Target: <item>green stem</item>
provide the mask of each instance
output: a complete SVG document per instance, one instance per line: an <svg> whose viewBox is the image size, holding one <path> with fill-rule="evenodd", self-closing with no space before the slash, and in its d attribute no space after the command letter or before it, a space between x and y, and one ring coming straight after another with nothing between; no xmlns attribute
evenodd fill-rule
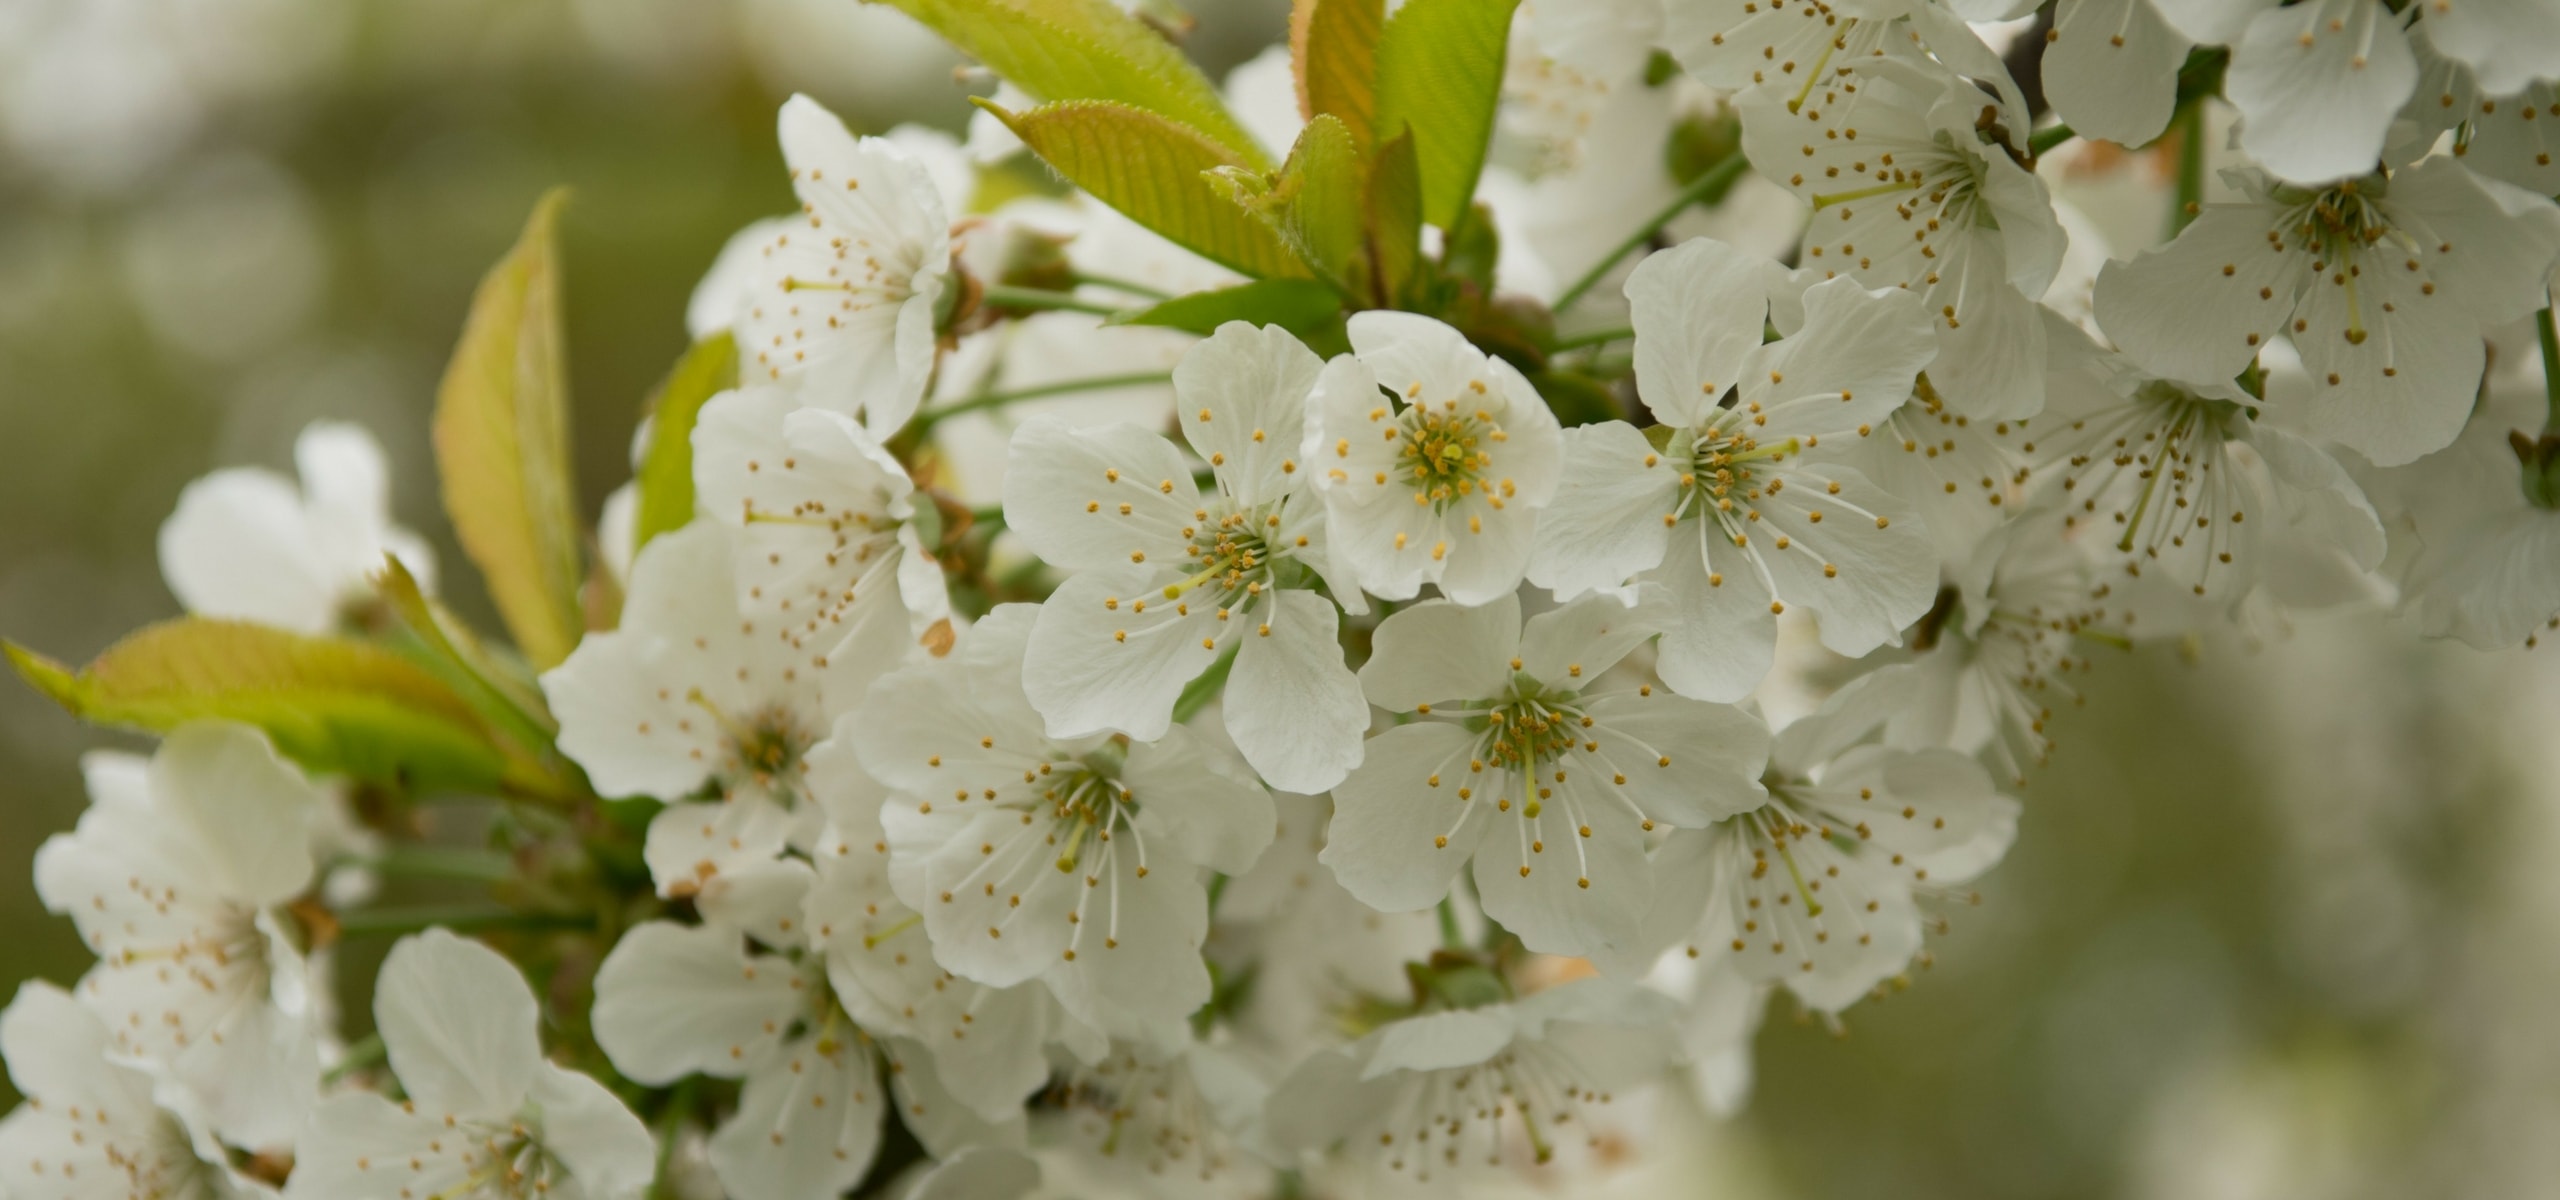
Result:
<svg viewBox="0 0 2560 1200"><path fill-rule="evenodd" d="M999 506L971 510L972 527L985 526L1000 528L1007 526L1003 508Z"/></svg>
<svg viewBox="0 0 2560 1200"><path fill-rule="evenodd" d="M1745 156L1737 151L1706 170L1681 190L1673 200L1563 291L1552 306L1553 311L1561 312L1569 307L1603 279L1622 260L1647 244L1657 231L1706 196L1731 185L1749 166Z"/></svg>
<svg viewBox="0 0 2560 1200"><path fill-rule="evenodd" d="M484 883L502 882L515 877L513 862L506 856L485 851L418 845L392 846L376 857L348 859L345 865L360 867L391 876L440 879Z"/></svg>
<svg viewBox="0 0 2560 1200"><path fill-rule="evenodd" d="M1615 326L1559 337L1550 346L1550 352L1560 352L1578 348L1604 345L1611 342L1630 339L1635 335L1630 327Z"/></svg>
<svg viewBox="0 0 2560 1200"><path fill-rule="evenodd" d="M983 307L1022 310L1061 310L1091 313L1107 316L1117 315L1123 311L1122 307L1085 299L1068 292L990 284L984 286L980 297Z"/></svg>
<svg viewBox="0 0 2560 1200"><path fill-rule="evenodd" d="M1444 896L1437 909L1440 936L1444 948L1451 950L1466 950L1454 903L1454 896Z"/></svg>
<svg viewBox="0 0 2560 1200"><path fill-rule="evenodd" d="M2028 147L2031 155L2040 157L2076 136L2075 131L2067 124L2057 124L2030 133Z"/></svg>
<svg viewBox="0 0 2560 1200"><path fill-rule="evenodd" d="M2555 328L2555 316L2553 307L2546 306L2537 313L2537 326L2543 363L2547 408L2545 434L2560 434L2560 328Z"/></svg>
<svg viewBox="0 0 2560 1200"><path fill-rule="evenodd" d="M2174 237L2193 221L2200 211L2206 159L2205 103L2201 97L2186 104L2179 118L2181 141L2174 204L2170 220L2169 236Z"/></svg>
<svg viewBox="0 0 2560 1200"><path fill-rule="evenodd" d="M983 393L923 412L917 419L925 428L943 419L966 412L993 408L1022 401L1060 395L1119 388L1168 384L1172 376L1164 371L1083 378L1003 391Z"/></svg>
<svg viewBox="0 0 2560 1200"><path fill-rule="evenodd" d="M1150 286L1111 276L1078 271L1072 277L1076 283L1117 291L1130 295L1157 301L1172 298L1167 292Z"/></svg>
<svg viewBox="0 0 2560 1200"><path fill-rule="evenodd" d="M367 1035L347 1048L341 1061L322 1076L323 1086L334 1085L351 1075L371 1068L387 1060L387 1051L380 1035L376 1033Z"/></svg>
<svg viewBox="0 0 2560 1200"><path fill-rule="evenodd" d="M409 908L373 909L335 914L340 936L398 936L440 927L457 931L479 930L522 931L578 929L591 927L591 919L570 914L534 913L482 906L422 906Z"/></svg>

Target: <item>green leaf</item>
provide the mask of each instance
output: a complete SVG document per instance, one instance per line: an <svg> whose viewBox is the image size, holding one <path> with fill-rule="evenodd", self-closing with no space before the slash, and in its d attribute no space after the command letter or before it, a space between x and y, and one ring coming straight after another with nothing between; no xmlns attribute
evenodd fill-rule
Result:
<svg viewBox="0 0 2560 1200"><path fill-rule="evenodd" d="M1341 119L1322 113L1307 124L1282 169L1278 191L1288 198L1278 217L1280 234L1297 255L1342 291L1357 293L1365 283L1363 167L1358 149Z"/></svg>
<svg viewBox="0 0 2560 1200"><path fill-rule="evenodd" d="M1369 260L1372 265L1372 296L1375 308L1392 308L1411 293L1421 257L1422 194L1415 140L1409 129L1382 143L1370 167L1366 199Z"/></svg>
<svg viewBox="0 0 2560 1200"><path fill-rule="evenodd" d="M679 359L650 402L651 422L649 440L636 476L638 504L633 552L658 535L682 528L695 514L691 435L701 407L716 394L736 386L738 357L733 336L723 331L691 346Z"/></svg>
<svg viewBox="0 0 2560 1200"><path fill-rule="evenodd" d="M377 580L380 596L409 636L412 657L492 725L508 733L531 751L549 751L558 727L536 682L517 663L494 654L469 627L427 595L397 557L388 556Z"/></svg>
<svg viewBox="0 0 2560 1200"><path fill-rule="evenodd" d="M387 786L468 790L534 785L539 772L508 759L467 704L430 674L386 649L354 640L305 636L247 622L184 618L137 630L78 672L11 642L4 652L23 677L75 715L92 722L162 732L201 718L238 721L263 729L282 754L310 770Z"/></svg>
<svg viewBox="0 0 2560 1200"><path fill-rule="evenodd" d="M1275 325L1295 333L1315 332L1341 316L1341 297L1324 284L1310 280L1271 279L1210 291L1187 294L1112 320L1106 323L1169 327L1206 335L1230 321Z"/></svg>
<svg viewBox="0 0 2560 1200"><path fill-rule="evenodd" d="M1340 120L1358 148L1365 151L1376 138L1376 85L1378 46L1384 22L1384 0L1298 0L1291 13L1291 46L1301 114L1309 120L1328 114Z"/></svg>
<svg viewBox="0 0 2560 1200"><path fill-rule="evenodd" d="M1216 88L1183 53L1153 29L1107 0L873 0L907 13L1032 96L1045 102L1106 101L1153 113L1195 130L1242 164L1268 171L1271 158L1227 109Z"/></svg>
<svg viewBox="0 0 2560 1200"><path fill-rule="evenodd" d="M579 595L583 575L567 453L567 391L559 293L555 222L566 193L555 189L538 203L519 241L482 280L438 394L433 434L447 511L464 549L480 569L497 607L520 649L538 669L556 665L574 648L584 628Z"/></svg>
<svg viewBox="0 0 2560 1200"><path fill-rule="evenodd" d="M1446 229L1457 224L1470 204L1487 153L1504 72L1509 27L1517 0L1408 0L1386 24L1377 47L1375 128L1382 139L1403 128L1413 133L1423 184L1423 218Z"/></svg>
<svg viewBox="0 0 2560 1200"><path fill-rule="evenodd" d="M1200 255L1255 278L1307 278L1308 272L1271 227L1222 195L1206 176L1222 168L1255 169L1193 129L1158 115L1120 104L1094 101L1070 101L1014 113L981 99L977 104L993 114L1066 179L1143 225Z"/></svg>

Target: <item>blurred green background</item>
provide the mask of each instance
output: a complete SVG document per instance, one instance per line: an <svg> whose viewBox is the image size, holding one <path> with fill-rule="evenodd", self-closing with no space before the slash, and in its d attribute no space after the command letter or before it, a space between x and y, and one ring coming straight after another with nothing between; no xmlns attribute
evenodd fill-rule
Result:
<svg viewBox="0 0 2560 1200"><path fill-rule="evenodd" d="M1851 1012L1844 1036L1773 1007L1750 1109L1723 1126L1656 1130L1701 1152L1695 1195L1795 1197L2507 1197L2560 1194L2560 951L2560 755L2551 743L2560 684L2550 653L2491 656L2417 642L2376 616L2343 616L2101 659L2081 706L2060 717L2057 762L2033 779L2018 845L1973 905L1946 903L1949 926L1910 992ZM627 444L640 401L683 344L683 300L730 231L790 204L771 129L780 98L806 90L870 130L913 119L957 129L966 111L951 56L901 18L841 0L17 0L0 21L0 634L75 662L177 607L158 579L153 538L184 482L218 465L287 465L293 434L324 414L363 421L393 455L398 516L437 541L449 595L469 614L488 612L437 510L425 432L430 395L472 286L546 186L574 187L566 234L580 481L589 512L627 473ZM27 880L34 848L78 818L80 752L131 741L84 729L14 682L0 688L0 991L33 976L69 983L87 963L70 926L43 913ZM1280 35L1282 0L1195 2L1194 52L1220 70Z"/></svg>

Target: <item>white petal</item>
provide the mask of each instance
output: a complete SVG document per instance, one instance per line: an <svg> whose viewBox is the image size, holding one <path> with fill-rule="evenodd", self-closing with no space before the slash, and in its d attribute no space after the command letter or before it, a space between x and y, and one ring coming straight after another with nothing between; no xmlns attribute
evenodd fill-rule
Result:
<svg viewBox="0 0 2560 1200"><path fill-rule="evenodd" d="M781 806L757 798L725 803L682 803L665 806L652 819L644 841L644 857L660 895L668 897L698 897L718 879L769 861L784 850L797 823Z"/></svg>
<svg viewBox="0 0 2560 1200"><path fill-rule="evenodd" d="M465 1195L472 1164L465 1157L478 1147L448 1135L443 1116L422 1105L412 1112L374 1093L358 1092L337 1096L321 1104L297 1147L296 1164L284 1194L290 1200L403 1200L402 1188L414 1195Z"/></svg>
<svg viewBox="0 0 2560 1200"><path fill-rule="evenodd" d="M1509 596L1472 608L1441 600L1420 603L1394 613L1381 623L1373 636L1373 653L1358 675L1369 702L1391 712L1409 712L1429 702L1492 698L1510 679L1508 660L1516 656L1521 627L1518 598Z"/></svg>
<svg viewBox="0 0 2560 1200"><path fill-rule="evenodd" d="M1258 505L1280 499L1305 479L1298 465L1307 422L1308 401L1324 362L1284 329L1229 322L1184 355L1173 374L1182 431L1194 450L1211 463L1224 490L1241 505Z"/></svg>
<svg viewBox="0 0 2560 1200"><path fill-rule="evenodd" d="M1606 777L1569 770L1561 783L1542 776L1536 782L1547 795L1538 817L1529 818L1525 806L1491 819L1491 831L1477 846L1472 873L1485 911L1536 952L1581 956L1634 938L1652 899L1652 879L1639 823L1609 796Z"/></svg>
<svg viewBox="0 0 2560 1200"><path fill-rule="evenodd" d="M2254 16L2234 47L2225 82L2226 96L2242 111L2241 148L2277 176L2304 184L2365 174L2374 168L2390 122L2417 85L2418 65L2398 22L2377 0L2316 0Z"/></svg>
<svg viewBox="0 0 2560 1200"><path fill-rule="evenodd" d="M2053 39L2044 52L2042 78L2057 113L2079 134L2132 146L2144 145L2164 131L2175 107L2175 76L2193 43L2164 21L2148 0L2061 0L2057 8Z"/></svg>
<svg viewBox="0 0 2560 1200"><path fill-rule="evenodd" d="M1019 1200L1039 1187L1042 1177L1037 1162L1019 1151L998 1147L970 1147L941 1162L917 1178L901 1200Z"/></svg>
<svg viewBox="0 0 2560 1200"><path fill-rule="evenodd" d="M591 1077L544 1063L535 1075L531 1100L541 1113L539 1140L542 1149L566 1166L579 1191L590 1200L637 1200L649 1187L655 1175L656 1145L648 1130L622 1102Z"/></svg>
<svg viewBox="0 0 2560 1200"><path fill-rule="evenodd" d="M1736 702L1750 694L1774 662L1776 631L1769 593L1757 566L1705 522L1686 522L1675 532L1662 566L1646 584L1646 595L1665 607L1657 668L1665 682L1680 694L1709 701Z"/></svg>
<svg viewBox="0 0 2560 1200"><path fill-rule="evenodd" d="M2110 263L2100 274L2094 296L2095 317L2110 339L2148 370L2166 378L2194 381L2226 381L2250 363L2267 341L2285 329L2309 261L2270 234L2277 217L2273 210L2252 204L2208 207L2168 246L2147 251L2129 262Z"/></svg>
<svg viewBox="0 0 2560 1200"><path fill-rule="evenodd" d="M1759 806L1767 797L1759 779L1768 760L1770 736L1763 722L1743 710L1656 691L1651 695L1623 692L1589 701L1585 710L1596 719L1591 738L1599 743L1598 751L1576 753L1594 766L1593 776L1609 769L1624 777L1623 792L1646 816L1667 824L1695 828Z"/></svg>
<svg viewBox="0 0 2560 1200"><path fill-rule="evenodd" d="M689 336L698 342L731 329L748 298L765 245L804 224L798 216L764 218L742 227L725 242L687 300L686 323Z"/></svg>
<svg viewBox="0 0 2560 1200"><path fill-rule="evenodd" d="M2397 247L2362 258L2369 269L2348 278L2358 285L2352 297L2335 272L2312 280L2296 316L2305 327L2291 333L2311 385L2301 425L2384 466L2404 465L2451 443L2470 415L2486 358L2477 322L2458 305L2459 279L2435 283L2428 272L2397 269Z"/></svg>
<svg viewBox="0 0 2560 1200"><path fill-rule="evenodd" d="M748 1054L776 1040L773 1031L788 1025L801 1005L801 993L790 964L779 959L751 960L737 931L652 921L626 931L597 972L592 1020L596 1040L623 1076L650 1086L664 1086L695 1073L735 1079L746 1071Z"/></svg>
<svg viewBox="0 0 2560 1200"><path fill-rule="evenodd" d="M1531 617L1523 624L1518 650L1519 670L1551 686L1576 689L1586 687L1658 631L1650 611L1633 607L1615 597L1595 595L1574 601Z"/></svg>
<svg viewBox="0 0 2560 1200"><path fill-rule="evenodd" d="M1784 273L1777 264L1703 237L1644 257L1625 283L1635 334L1635 370L1641 397L1658 420L1675 425L1701 426L1710 416L1724 390L1739 382L1744 356L1760 345L1770 289Z"/></svg>
<svg viewBox="0 0 2560 1200"><path fill-rule="evenodd" d="M1846 467L1805 464L1788 474L1788 487L1765 494L1758 503L1764 521L1754 540L1780 599L1812 607L1819 615L1823 645L1849 657L1861 657L1882 644L1899 644L1899 632L1930 610L1938 589L1938 556L1912 507Z"/></svg>
<svg viewBox="0 0 2560 1200"><path fill-rule="evenodd" d="M1447 894L1450 882L1487 834L1495 796L1485 792L1461 801L1456 792L1474 782L1467 770L1477 738L1462 729L1437 721L1398 726L1370 740L1364 760L1334 791L1335 808L1321 862L1330 867L1344 888L1372 907L1394 913L1428 908Z"/></svg>
<svg viewBox="0 0 2560 1200"><path fill-rule="evenodd" d="M1182 576L1155 563L1122 563L1087 570L1069 578L1041 605L1022 664L1022 689L1042 714L1051 737L1074 737L1114 730L1144 741L1164 736L1175 704L1185 687L1217 660L1216 639L1232 631L1232 623L1218 620L1218 605L1205 591L1187 600L1166 598L1164 589Z"/></svg>
<svg viewBox="0 0 2560 1200"><path fill-rule="evenodd" d="M1556 497L1541 513L1527 578L1567 600L1589 591L1621 588L1630 577L1661 562L1670 532L1661 518L1672 512L1680 491L1677 472L1632 425L1613 420L1563 431L1563 469Z"/></svg>
<svg viewBox="0 0 2560 1200"><path fill-rule="evenodd" d="M1232 755L1184 729L1175 729L1157 743L1132 746L1120 777L1138 805L1137 831L1146 837L1150 853L1162 854L1167 847L1190 861L1231 875L1246 872L1272 839L1275 826L1270 795Z"/></svg>
<svg viewBox="0 0 2560 1200"><path fill-rule="evenodd" d="M1790 437L1833 435L1882 421L1910 396L1913 377L1937 354L1929 320L1912 294L1898 289L1866 290L1845 276L1816 285L1804 294L1805 321L1799 331L1780 341L1753 348L1745 358L1739 398L1747 410L1769 418L1755 435L1763 444Z"/></svg>
<svg viewBox="0 0 2560 1200"><path fill-rule="evenodd" d="M913 809L894 803L883 815L894 859L921 855L923 894L917 897L939 961L954 973L991 986L1006 987L1024 982L1053 966L1081 931L1067 919L1082 898L1086 875L1077 870L1101 851L1078 845L1072 859L1067 847L1051 844L1046 823L1026 826L1012 809L987 807L971 810L943 807L968 814L956 830L938 830L938 843L911 836L924 828Z"/></svg>
<svg viewBox="0 0 2560 1200"><path fill-rule="evenodd" d="M801 1038L755 1067L741 1092L738 1111L711 1137L709 1155L715 1173L730 1194L785 1200L833 1200L865 1174L878 1147L881 1120L887 1105L871 1053L841 1025L831 1032Z"/></svg>
<svg viewBox="0 0 2560 1200"><path fill-rule="evenodd" d="M1086 894L1075 930L1076 957L1070 962L1057 955L1045 981L1067 1011L1088 1024L1122 1033L1184 1018L1210 999L1211 981L1199 951L1208 927L1207 897L1195 870L1155 869L1140 875L1137 854L1116 851L1106 872L1094 886L1077 885Z"/></svg>
<svg viewBox="0 0 2560 1200"><path fill-rule="evenodd" d="M1007 522L1046 562L1073 571L1149 562L1179 566L1189 542L1180 531L1192 524L1200 501L1188 467L1170 441L1125 422L1081 430L1051 418L1035 418L1014 432L1003 489Z"/></svg>
<svg viewBox="0 0 2560 1200"><path fill-rule="evenodd" d="M549 706L561 721L560 748L583 767L596 787L606 795L680 796L701 785L724 753L718 724L696 706L680 673L665 666L659 642L698 637L709 639L703 656L733 663L745 656L734 640L739 621L728 546L717 525L701 521L653 540L638 556L619 631L586 636L569 659L540 678ZM732 688L716 677L702 680L707 699L727 712L747 711Z"/></svg>
<svg viewBox="0 0 2560 1200"><path fill-rule="evenodd" d="M2262 11L2276 7L2282 0L2146 0L2174 30L2195 42L2212 45L2227 45L2237 41L2253 16Z"/></svg>
<svg viewBox="0 0 2560 1200"><path fill-rule="evenodd" d="M1348 324L1348 334L1356 355L1375 375L1380 386L1401 397L1450 397L1464 391L1471 380L1481 379L1486 357L1453 328L1432 318L1409 313L1377 310L1355 313Z"/></svg>
<svg viewBox="0 0 2560 1200"><path fill-rule="evenodd" d="M2560 78L2560 10L2536 0L2431 0L2424 12L2423 27L2434 44L2447 55L2468 64L2478 75L2483 89L2499 96L2520 91L2529 83Z"/></svg>
<svg viewBox="0 0 2560 1200"><path fill-rule="evenodd" d="M1517 1030L1507 1011L1496 1008L1429 1013L1393 1022L1376 1032L1368 1061L1360 1077L1369 1081L1397 1071L1437 1071L1482 1064L1511 1045Z"/></svg>
<svg viewBox="0 0 2560 1200"><path fill-rule="evenodd" d="M1238 655L1221 700L1226 727L1249 764L1274 788L1315 795L1333 787L1362 758L1362 739L1370 723L1369 707L1359 682L1345 664L1338 638L1339 615L1333 604L1309 591L1286 589L1271 592L1251 616L1256 625L1239 643Z"/></svg>
<svg viewBox="0 0 2560 1200"><path fill-rule="evenodd" d="M375 1015L390 1063L406 1091L425 1110L498 1119L513 1114L527 1095L540 1054L535 997L516 967L494 951L440 928L402 939L385 959L376 988Z"/></svg>
<svg viewBox="0 0 2560 1200"><path fill-rule="evenodd" d="M218 722L196 722L172 730L151 762L150 778L160 817L182 828L200 862L223 885L228 896L253 907L279 903L304 891L315 871L306 831L324 803L321 791L275 753L263 734L249 726Z"/></svg>
<svg viewBox="0 0 2560 1200"><path fill-rule="evenodd" d="M235 468L215 472L189 484L159 535L160 568L182 605L196 615L248 620L302 633L326 633L336 624L338 597L313 544L299 494L291 483L266 470Z"/></svg>

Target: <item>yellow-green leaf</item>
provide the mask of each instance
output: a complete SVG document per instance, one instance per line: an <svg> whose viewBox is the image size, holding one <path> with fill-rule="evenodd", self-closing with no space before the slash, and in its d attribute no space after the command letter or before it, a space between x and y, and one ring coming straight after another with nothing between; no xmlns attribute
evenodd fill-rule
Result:
<svg viewBox="0 0 2560 1200"><path fill-rule="evenodd" d="M433 434L447 513L466 552L477 565L505 623L525 657L539 669L557 664L574 648L585 627L578 594L583 577L567 450L567 392L555 223L566 193L555 189L538 203L519 241L483 278L438 394Z"/></svg>
<svg viewBox="0 0 2560 1200"><path fill-rule="evenodd" d="M1408 0L1386 24L1377 46L1375 130L1381 140L1407 128L1413 133L1422 186L1424 220L1447 229L1456 225L1471 202L1489 145L1504 72L1510 22L1518 0Z"/></svg>
<svg viewBox="0 0 2560 1200"><path fill-rule="evenodd" d="M1272 164L1269 156L1227 109L1216 88L1175 45L1109 0L873 0L907 13L1038 100L1050 102L1091 100L1113 102L1154 113L1197 131L1243 164L1267 171Z"/></svg>
<svg viewBox="0 0 2560 1200"><path fill-rule="evenodd" d="M701 407L715 395L736 385L738 361L734 338L723 331L690 347L674 366L650 403L651 420L649 440L636 475L638 503L633 552L661 533L673 531L689 523L695 513L691 434Z"/></svg>
<svg viewBox="0 0 2560 1200"><path fill-rule="evenodd" d="M397 557L386 556L384 568L376 577L379 594L411 639L411 658L437 677L491 726L516 738L528 750L548 752L558 728L536 681L518 663L491 651L475 632L426 593Z"/></svg>
<svg viewBox="0 0 2560 1200"><path fill-rule="evenodd" d="M1358 293L1365 284L1364 230L1364 167L1351 135L1339 117L1321 113L1306 125L1282 170L1279 191L1289 198L1279 217L1281 233L1293 250L1322 276L1347 292Z"/></svg>
<svg viewBox="0 0 2560 1200"><path fill-rule="evenodd" d="M1309 272L1268 224L1219 193L1206 176L1222 168L1255 169L1188 126L1123 104L1095 101L1070 101L1014 113L981 99L978 105L997 116L1043 160L1074 184L1143 225L1202 256L1253 277L1308 278Z"/></svg>
<svg viewBox="0 0 2560 1200"><path fill-rule="evenodd" d="M1297 334L1319 329L1341 317L1341 298L1324 284L1310 280L1271 279L1176 297L1123 317L1114 317L1107 323L1160 326L1206 335L1230 321L1275 325Z"/></svg>
<svg viewBox="0 0 2560 1200"><path fill-rule="evenodd" d="M282 754L316 773L340 775L382 785L438 789L484 790L531 777L495 744L473 710L435 677L388 650L357 640L305 636L247 622L184 618L139 629L78 671L10 642L4 651L22 676L77 716L93 722L163 732L193 720L233 720L262 728Z"/></svg>
<svg viewBox="0 0 2560 1200"><path fill-rule="evenodd" d="M1384 21L1384 0L1297 0L1292 12L1291 48L1302 116L1310 120L1325 114L1341 120L1358 148L1366 150L1374 141L1378 45Z"/></svg>
<svg viewBox="0 0 2560 1200"><path fill-rule="evenodd" d="M1370 167L1366 192L1368 255L1372 270L1372 306L1390 309L1410 295L1421 259L1419 241L1422 222L1422 193L1414 135L1406 129L1381 143Z"/></svg>

